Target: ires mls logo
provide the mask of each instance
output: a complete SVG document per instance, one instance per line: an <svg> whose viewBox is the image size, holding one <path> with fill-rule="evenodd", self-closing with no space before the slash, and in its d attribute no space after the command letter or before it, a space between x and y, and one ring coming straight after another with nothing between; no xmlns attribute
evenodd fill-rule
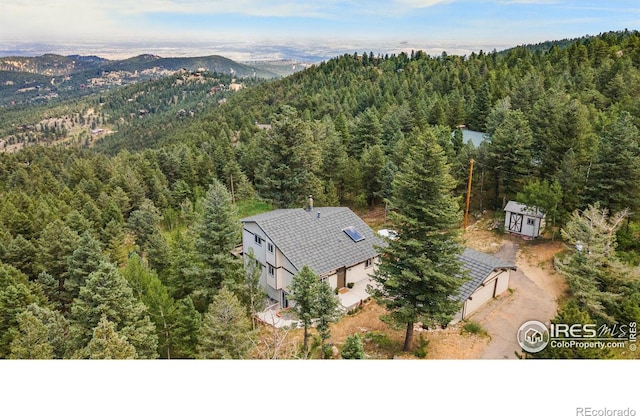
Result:
<svg viewBox="0 0 640 416"><path fill-rule="evenodd" d="M517 333L517 341L523 350L530 353L536 353L541 351L549 345L553 348L628 348L632 351L636 351L637 323L632 321L628 324L614 325L603 324L599 326L595 324L581 324L551 323L548 329L542 322L533 320L522 324Z"/></svg>

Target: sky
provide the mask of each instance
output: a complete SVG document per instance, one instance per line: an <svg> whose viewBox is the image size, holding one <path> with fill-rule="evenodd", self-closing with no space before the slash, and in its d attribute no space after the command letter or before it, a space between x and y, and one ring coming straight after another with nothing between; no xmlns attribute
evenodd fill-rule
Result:
<svg viewBox="0 0 640 416"><path fill-rule="evenodd" d="M384 0L266 0L133 0L11 0L0 5L0 43L17 45L37 42L79 45L93 43L120 45L147 42L151 45L192 43L265 45L274 44L352 49L371 45L380 49L405 46L415 48L441 47L452 52L499 48L600 33L612 30L635 29L640 28L640 3L636 0Z"/></svg>

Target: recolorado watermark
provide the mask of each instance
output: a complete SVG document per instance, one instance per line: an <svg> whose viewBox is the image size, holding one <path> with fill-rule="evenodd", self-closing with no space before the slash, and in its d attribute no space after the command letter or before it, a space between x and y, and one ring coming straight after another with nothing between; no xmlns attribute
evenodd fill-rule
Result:
<svg viewBox="0 0 640 416"><path fill-rule="evenodd" d="M636 410L629 407L625 409L594 408L588 407L576 407L576 416L636 416Z"/></svg>
<svg viewBox="0 0 640 416"><path fill-rule="evenodd" d="M530 353L540 352L548 346L552 348L579 348L583 349L590 348L602 349L609 348L627 348L631 351L636 351L637 323L632 321L627 324L617 324L613 325L603 324L599 326L595 324L581 324L551 323L548 328L543 322L532 320L522 324L517 333L517 341L523 350Z"/></svg>

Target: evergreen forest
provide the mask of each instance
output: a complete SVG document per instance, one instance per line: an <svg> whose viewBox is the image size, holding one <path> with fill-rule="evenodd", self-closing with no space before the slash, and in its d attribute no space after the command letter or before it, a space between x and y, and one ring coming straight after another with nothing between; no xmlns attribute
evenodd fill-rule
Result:
<svg viewBox="0 0 640 416"><path fill-rule="evenodd" d="M239 218L278 208L304 207L310 193L318 206L348 206L361 214L391 202L391 211L403 201L391 192L401 180L413 180L431 169L407 171L424 159L409 157L418 145L437 150L437 174L448 180L443 201L463 211L472 159L475 163L470 198L471 215L490 212L499 224L504 202L515 199L538 206L548 215L547 238L562 239L569 249L555 264L568 281L571 299L561 312L583 322L614 323L640 321L640 38L640 31L621 31L497 51L480 51L467 56L429 55L421 51L384 55L363 52L341 55L280 79L241 78L212 72L182 71L172 75L57 102L0 106L0 358L30 359L289 358L299 355L274 354L279 335L260 333L252 316L262 300L251 272L232 253L241 242ZM485 134L479 146L464 140L462 127ZM590 243L590 250L573 250L577 243ZM309 296L330 296L319 286ZM360 356L357 344L353 352L343 352L343 356ZM455 219L447 218L446 227L458 228Z"/></svg>

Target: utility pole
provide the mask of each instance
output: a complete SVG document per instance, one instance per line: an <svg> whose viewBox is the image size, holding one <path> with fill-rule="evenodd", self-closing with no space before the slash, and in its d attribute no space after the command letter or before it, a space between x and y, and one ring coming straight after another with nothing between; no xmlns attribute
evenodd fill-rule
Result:
<svg viewBox="0 0 640 416"><path fill-rule="evenodd" d="M230 186L231 190L232 204L235 204L235 194L234 189L233 176L234 175L230 174Z"/></svg>
<svg viewBox="0 0 640 416"><path fill-rule="evenodd" d="M468 223L468 217L470 204L470 200L472 181L474 161L474 159L470 159L470 168L469 175L467 192L466 199L466 204L463 223L463 230L467 231L466 230Z"/></svg>

